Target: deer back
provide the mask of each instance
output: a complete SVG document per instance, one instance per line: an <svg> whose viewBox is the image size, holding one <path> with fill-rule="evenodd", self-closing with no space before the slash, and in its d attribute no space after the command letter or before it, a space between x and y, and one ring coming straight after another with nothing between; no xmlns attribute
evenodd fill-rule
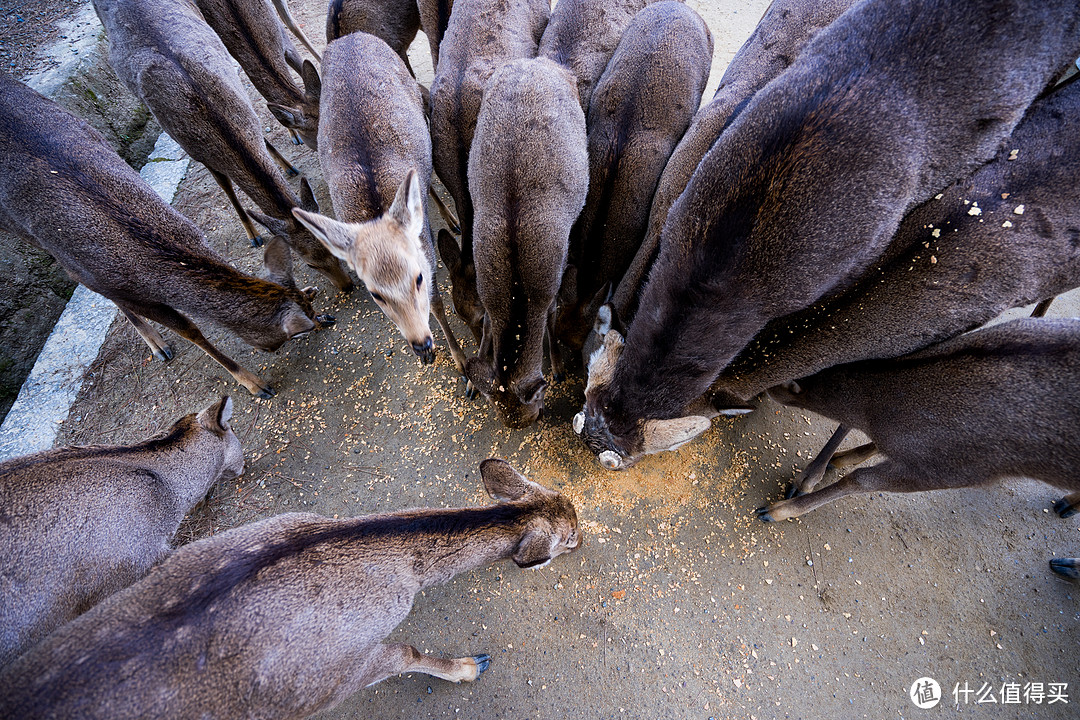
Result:
<svg viewBox="0 0 1080 720"><path fill-rule="evenodd" d="M883 252L905 212L991 157L1037 95L1080 49L1075 4L945 2L918 0L900 3L871 0L853 7L813 39L796 62L757 94L705 156L665 221L659 253L640 301L650 312L636 314L608 389L587 400L587 414L604 412L604 423L593 425L613 451L640 455L642 419L679 417L769 320L805 308L821 297L842 291ZM1006 74L1012 80L1002 92L985 91ZM926 57L942 58L942 62L924 63Z"/></svg>
<svg viewBox="0 0 1080 720"><path fill-rule="evenodd" d="M1080 150L1061 140L1080 133L1080 83L1074 82L1037 101L990 164L907 214L891 244L899 248L897 256L881 263L841 296L769 323L714 384L712 390L735 402L753 397L773 385L812 374L838 364L903 355L977 327L1007 309L1035 302L1080 286L1080 192L1072 180L1080 167Z"/></svg>
<svg viewBox="0 0 1080 720"><path fill-rule="evenodd" d="M170 551L170 541L185 514L200 501L218 480L236 478L244 469L242 450L228 423L232 401L226 397L200 413L181 418L170 430L135 445L58 448L0 463L0 511L8 520L0 526L0 543L5 549L0 562L0 667L5 665L58 626L81 614L108 595L133 583Z"/></svg>
<svg viewBox="0 0 1080 720"><path fill-rule="evenodd" d="M486 508L420 510L339 520L304 513L276 516L181 547L140 582L112 597L57 632L0 674L0 708L6 716L35 717L49 714L88 717L233 717L299 718L334 705L356 689L379 643L405 618L419 589L506 557L525 567L539 566L581 544L574 507L564 496L525 479L501 460L488 459L480 467L488 491L505 502Z"/></svg>
<svg viewBox="0 0 1080 720"><path fill-rule="evenodd" d="M569 232L584 203L588 187L588 159L584 116L578 103L572 75L550 60L538 58L514 61L497 70L487 85L469 165L469 181L476 207L476 265L478 294L487 314L493 357L469 360L468 378L493 404L502 421L519 428L535 420L543 406L544 381L541 368L546 321L553 307L566 265Z"/></svg>
<svg viewBox="0 0 1080 720"><path fill-rule="evenodd" d="M574 301L561 308L558 335L574 350L581 348L594 320L585 314L589 301L608 283L617 284L640 246L657 182L669 156L699 105L712 59L712 36L703 20L685 4L664 0L642 9L630 23L596 87L587 116L590 186L585 206L575 225L570 238L570 262L576 267Z"/></svg>

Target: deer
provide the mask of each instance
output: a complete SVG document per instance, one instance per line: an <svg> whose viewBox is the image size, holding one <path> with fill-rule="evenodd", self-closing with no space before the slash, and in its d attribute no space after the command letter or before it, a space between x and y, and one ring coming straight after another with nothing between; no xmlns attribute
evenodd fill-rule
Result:
<svg viewBox="0 0 1080 720"><path fill-rule="evenodd" d="M306 85L319 85L318 72L310 61L302 62L277 15L266 0L194 0L203 17L244 71L275 116L284 108L301 107L300 115L283 115L294 144L307 144L316 148L316 133L318 122L318 94L312 95L296 84L289 72L290 66L302 76ZM299 173L271 146L266 147L291 177Z"/></svg>
<svg viewBox="0 0 1080 720"><path fill-rule="evenodd" d="M253 228L252 217L269 230L272 237L281 236L312 267L329 278L340 291L348 292L354 287L347 271L291 214L292 207L318 208L306 178L301 183L301 197L297 197L275 166L263 136L261 124L220 40L189 0L163 0L151 3L134 0L94 0L94 6L110 40L109 63L126 86L147 105L164 128L191 157L206 166L234 207L252 244L259 247L265 240ZM267 214L245 211L232 189L233 181ZM317 96L320 90L316 82L307 82L306 91Z"/></svg>
<svg viewBox="0 0 1080 720"><path fill-rule="evenodd" d="M1035 102L994 159L970 177L953 185L906 216L882 261L852 288L837 297L769 323L709 389L710 402L717 407L735 407L775 385L819 372L836 365L905 355L979 327L1010 308L1041 302L1036 314L1045 312L1046 300L1080 285L1080 196L1072 180L1080 160L1080 153L1059 141L1080 131L1080 83L1069 81ZM851 429L841 425L822 452L789 489L789 497L820 483L833 453Z"/></svg>
<svg viewBox="0 0 1080 720"><path fill-rule="evenodd" d="M301 718L335 706L354 692L397 674L419 672L453 682L474 682L492 663L488 654L449 658L423 654L408 644L382 642L409 613L416 594L462 573L508 558L521 568L539 568L580 546L582 538L573 504L563 495L525 478L505 461L491 457L480 464L483 486L499 502L496 506L413 510L334 520L310 513L285 513L205 538L176 550L144 578L62 627L0 673L0 710L5 717L166 718Z"/></svg>
<svg viewBox="0 0 1080 720"><path fill-rule="evenodd" d="M687 412L732 360L770 320L795 312L848 287L883 253L905 213L988 160L1065 63L1080 53L1080 16L1074 3L986 3L910 0L901 3L867 0L851 8L814 37L792 65L752 98L702 160L666 219L657 256L639 304L624 343L613 343L610 381L593 384L579 421L582 438L607 469L622 469L647 454L679 446L711 425L707 416ZM1011 80L1002 92L984 92L1006 74ZM905 64L912 57L936 57L942 62Z"/></svg>
<svg viewBox="0 0 1080 720"><path fill-rule="evenodd" d="M659 179L652 199L645 233L632 262L615 287L610 303L616 317L624 326L636 314L640 292L657 255L661 232L671 207L687 185L692 174L704 156L753 95L787 68L812 38L854 4L854 0L773 0L751 35L730 62L711 100L694 114L692 121L670 155ZM582 351L589 358L602 339L593 333Z"/></svg>
<svg viewBox="0 0 1080 720"><path fill-rule="evenodd" d="M590 186L584 208L571 231L568 270L556 324L556 335L569 349L579 353L593 325L594 299L606 285L617 283L630 264L643 236L656 184L668 158L698 108L711 65L713 46L711 33L699 15L682 3L663 0L645 7L631 20L593 93L587 117Z"/></svg>
<svg viewBox="0 0 1080 720"><path fill-rule="evenodd" d="M877 453L884 459L878 464L858 468L834 483L758 509L757 516L766 523L796 517L842 497L865 492L915 492L951 488L984 487L999 479L1025 476L1070 492L1054 506L1064 518L1080 510L1080 485L1074 472L1080 461L1080 448L1066 431L1080 421L1080 398L1076 382L1080 359L1080 321L1073 319L1026 318L984 328L898 358L847 363L768 389L772 400L829 417L866 432L873 443L833 457L838 468L858 463Z"/></svg>
<svg viewBox="0 0 1080 720"><path fill-rule="evenodd" d="M271 0L284 26L288 28L307 50L315 57L316 61L321 63L321 55L313 46L302 30L296 22L291 13L286 0ZM290 63L295 70L300 71L296 64Z"/></svg>
<svg viewBox="0 0 1080 720"><path fill-rule="evenodd" d="M622 36L636 14L654 0L561 0L555 6L540 43L538 54L564 66L574 75L583 112L589 113L592 94L620 42Z"/></svg>
<svg viewBox="0 0 1080 720"><path fill-rule="evenodd" d="M511 61L496 71L486 85L469 162L468 180L475 202L475 260L477 292L485 310L483 336L477 356L468 360L465 373L475 389L487 398L500 420L510 428L523 428L540 418L547 384L542 373L545 335L550 348L552 374L561 380L562 367L554 334L555 302L566 265L570 229L585 203L589 180L585 118L578 101L574 77L564 68L544 57Z"/></svg>
<svg viewBox="0 0 1080 720"><path fill-rule="evenodd" d="M440 56L431 90L432 106L431 123L433 167L454 201L461 231L461 245L448 233L438 234L438 249L452 279L452 300L457 313L470 329L477 343L482 341L484 307L477 294L473 261L473 204L467 178L470 152L485 84L496 69L513 59L534 57L549 16L549 0L456 0L439 50Z"/></svg>
<svg viewBox="0 0 1080 720"><path fill-rule="evenodd" d="M402 59L411 77L416 78L406 52L421 28L420 12L416 0L330 0L327 13L326 34L327 44L355 32L364 32L380 38Z"/></svg>
<svg viewBox="0 0 1080 720"><path fill-rule="evenodd" d="M74 280L114 302L159 360L168 361L174 356L170 346L147 320L160 323L197 345L254 395L265 398L275 395L272 386L215 348L188 316L209 320L233 332L253 347L272 352L291 339L304 336L335 321L331 315L315 316L311 302L318 288L297 289L292 278L290 249L280 238L271 239L264 252L265 280L238 272L208 246L199 228L165 202L91 127L9 76L0 74L0 110L7 127L0 139L0 225L52 255Z"/></svg>
<svg viewBox="0 0 1080 720"><path fill-rule="evenodd" d="M394 51L378 37L358 31L330 43L324 51L320 132L326 140L320 147L319 158L338 220L294 208L293 213L334 256L346 262L358 275L381 310L391 319L424 364L435 362L434 342L428 323L429 315L435 314L459 373L465 374L465 357L447 321L443 301L435 280L436 264L429 220L422 201L431 176L430 138L418 86Z"/></svg>
<svg viewBox="0 0 1080 720"><path fill-rule="evenodd" d="M56 448L0 463L0 509L7 521L0 525L0 541L5 549L0 566L0 668L58 627L80 615L106 597L136 582L172 550L170 543L184 516L203 500L218 482L239 477L244 469L243 448L229 424L233 402L227 395L198 413L181 418L166 431L132 445L104 445Z"/></svg>

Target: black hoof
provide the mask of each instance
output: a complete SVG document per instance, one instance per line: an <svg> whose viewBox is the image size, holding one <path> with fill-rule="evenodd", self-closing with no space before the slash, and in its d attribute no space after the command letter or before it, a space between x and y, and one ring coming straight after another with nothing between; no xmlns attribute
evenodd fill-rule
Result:
<svg viewBox="0 0 1080 720"><path fill-rule="evenodd" d="M449 226L449 230L453 233L457 235L461 235L461 230L460 225L455 224L451 226Z"/></svg>
<svg viewBox="0 0 1080 720"><path fill-rule="evenodd" d="M287 177L291 178L300 175L300 171L296 168L291 166L286 170Z"/></svg>
<svg viewBox="0 0 1080 720"><path fill-rule="evenodd" d="M1080 559L1070 558L1054 558L1049 561L1050 569L1056 574L1064 578L1075 581L1080 579L1080 568L1077 566L1080 565Z"/></svg>
<svg viewBox="0 0 1080 720"><path fill-rule="evenodd" d="M170 346L166 346L153 353L155 358L163 362L167 362L173 359L174 353Z"/></svg>
<svg viewBox="0 0 1080 720"><path fill-rule="evenodd" d="M1078 510L1068 502L1067 498L1062 498L1055 502L1053 508L1060 518L1068 518L1077 514Z"/></svg>
<svg viewBox="0 0 1080 720"><path fill-rule="evenodd" d="M322 328L333 326L336 322L335 316L328 314L322 314L315 317L316 323Z"/></svg>
<svg viewBox="0 0 1080 720"><path fill-rule="evenodd" d="M775 522L775 520L770 514L768 506L764 506L755 510L755 513L760 520L764 522Z"/></svg>
<svg viewBox="0 0 1080 720"><path fill-rule="evenodd" d="M293 135L292 140L293 144L299 146L304 144L303 140L302 139L299 135Z"/></svg>
<svg viewBox="0 0 1080 720"><path fill-rule="evenodd" d="M798 482L791 482L787 487L785 491L785 499L791 499L800 496L804 494L801 490Z"/></svg>
<svg viewBox="0 0 1080 720"><path fill-rule="evenodd" d="M217 485L215 482L207 491L203 499L203 503L207 503L211 502L216 493Z"/></svg>
<svg viewBox="0 0 1080 720"><path fill-rule="evenodd" d="M478 676L488 669L491 659L489 655L485 654L482 654L472 657L476 663Z"/></svg>
<svg viewBox="0 0 1080 720"><path fill-rule="evenodd" d="M477 396L478 392L474 385L470 381L467 384L465 395L468 400L474 400Z"/></svg>
<svg viewBox="0 0 1080 720"><path fill-rule="evenodd" d="M565 372L553 373L553 381L556 383L562 383L566 378Z"/></svg>
<svg viewBox="0 0 1080 720"><path fill-rule="evenodd" d="M263 247L265 244L265 239L261 236L256 236L250 239L250 243L252 247Z"/></svg>
<svg viewBox="0 0 1080 720"><path fill-rule="evenodd" d="M267 387L260 390L260 392L255 396L261 399L271 399L276 395L276 391L272 387Z"/></svg>

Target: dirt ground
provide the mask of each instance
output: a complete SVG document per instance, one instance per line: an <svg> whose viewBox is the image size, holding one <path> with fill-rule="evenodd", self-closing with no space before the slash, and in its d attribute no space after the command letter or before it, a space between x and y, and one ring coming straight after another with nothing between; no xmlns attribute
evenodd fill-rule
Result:
<svg viewBox="0 0 1080 720"><path fill-rule="evenodd" d="M452 685L420 674L394 678L356 694L323 718L906 718L953 715L1000 718L1073 718L1080 695L1077 588L1050 575L1046 560L1080 553L1078 521L1058 519L1049 509L1058 493L1037 483L1013 482L991 491L950 491L910 496L876 494L844 499L795 521L764 526L752 511L776 496L832 433L832 423L762 401L755 413L737 420L718 420L711 431L679 452L650 458L622 474L604 471L574 435L569 420L581 405L582 381L578 376L552 389L544 421L524 431L506 431L481 401L468 401L445 350L434 366L423 367L363 290L341 297L319 276L298 264L298 281L322 287L317 309L337 315L337 325L265 355L218 330L206 329L218 347L273 384L279 395L271 401L256 401L200 351L177 337L172 362L159 364L127 323L116 323L61 434L60 443L125 442L144 437L227 393L236 398L235 428L245 447L248 470L184 523L181 543L276 513L299 510L344 516L422 506L486 504L476 467L493 454L573 498L586 535L584 547L540 570L524 572L509 562L465 574L418 597L413 612L390 639L451 656L489 652L492 668L473 684ZM206 170L193 164L174 204L204 229L215 247L240 266L254 271L259 259ZM716 64L707 95L768 4L766 0L689 3L704 15L716 39ZM1001 704L1003 686L1068 682L1069 704ZM313 180L319 201L329 205L315 154L289 144L286 133L267 115L268 136ZM923 675L937 679L945 696L937 709L919 710L907 696L911 684ZM294 0L291 5L317 46L323 43L323 2ZM953 687L992 688L996 702L953 701ZM411 54L421 80L431 81L425 41L420 37Z"/></svg>

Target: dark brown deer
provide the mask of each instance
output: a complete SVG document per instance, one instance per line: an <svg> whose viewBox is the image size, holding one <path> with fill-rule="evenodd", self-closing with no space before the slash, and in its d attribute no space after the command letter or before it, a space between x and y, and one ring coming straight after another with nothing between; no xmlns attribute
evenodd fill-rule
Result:
<svg viewBox="0 0 1080 720"><path fill-rule="evenodd" d="M434 168L454 200L462 235L461 247L457 245L451 236L440 233L439 250L451 274L453 285L452 297L457 313L470 328L479 344L482 334L483 308L470 279L476 276L473 266L473 205L467 180L469 157L485 83L496 69L513 59L534 57L549 14L549 0L456 0L440 49L440 57L431 90L432 102L431 134Z"/></svg>
<svg viewBox="0 0 1080 720"><path fill-rule="evenodd" d="M296 250L307 264L329 277L339 290L350 290L353 284L346 270L291 214L292 207L304 206L317 211L310 189L303 181L304 198L297 198L282 176L266 148L261 124L239 80L224 46L189 0L161 0L152 3L139 0L94 0L95 7L110 40L110 64L132 92L144 101L168 133L195 159L207 166L235 207L253 244L262 242L231 187L234 181L267 215L252 212L252 216ZM318 87L309 81L306 92L318 95Z"/></svg>
<svg viewBox="0 0 1080 720"><path fill-rule="evenodd" d="M238 272L208 247L198 228L164 201L88 125L10 77L0 74L0 117L4 117L0 141L0 223L10 231L53 255L73 279L116 303L160 360L172 359L172 349L146 319L158 322L198 345L253 394L265 398L275 393L267 383L216 349L188 316L209 320L228 329L256 348L273 352L292 337L302 336L333 320L330 316L315 317L311 304L316 288L297 290L292 280L289 248L277 238L267 245L264 260L272 282Z"/></svg>
<svg viewBox="0 0 1080 720"><path fill-rule="evenodd" d="M359 31L332 42L325 50L323 64L324 80L320 132L327 141L320 146L319 159L328 184L337 220L298 209L293 212L335 256L342 259L357 273L381 310L388 315L424 363L435 362L435 350L428 316L435 314L458 370L464 374L465 358L445 318L445 308L435 280L436 263L428 216L423 203L431 174L430 138L419 89L403 63L382 39Z"/></svg>
<svg viewBox="0 0 1080 720"><path fill-rule="evenodd" d="M991 163L910 212L902 222L882 262L844 294L768 324L710 388L718 404L746 402L768 388L843 363L905 355L980 326L1009 308L1035 303L1080 286L1080 188L1072 181L1080 164L1080 149L1061 141L1080 133L1080 83L1073 82L1036 101Z"/></svg>
<svg viewBox="0 0 1080 720"><path fill-rule="evenodd" d="M333 41L355 32L364 32L380 38L402 59L411 76L416 77L406 54L421 26L420 14L416 0L331 0L327 12L326 36L328 45Z"/></svg>
<svg viewBox="0 0 1080 720"><path fill-rule="evenodd" d="M649 311L635 315L611 378L587 395L582 437L613 469L628 466L644 453L645 424L678 422L708 427L686 411L765 324L845 289L882 254L906 212L991 158L1034 99L1080 50L1080 11L1072 2L946 2L942 0L864 1L816 35L793 65L756 94L704 157L665 221L659 254L639 303Z"/></svg>
<svg viewBox="0 0 1080 720"><path fill-rule="evenodd" d="M1080 321L1028 318L981 329L901 358L848 363L768 390L771 397L778 402L815 412L866 432L884 459L876 465L858 468L831 485L758 509L758 516L765 521L777 521L798 516L846 495L876 491L903 492L986 486L999 479L1023 477L1039 480L1071 493L1056 506L1064 516L1080 509L1080 483L1075 472L1080 463L1080 446L1070 432L1080 420ZM865 445L837 458L841 466L860 461L871 454Z"/></svg>
<svg viewBox="0 0 1080 720"><path fill-rule="evenodd" d="M298 118L290 113L288 127L295 143L305 142L315 148L318 122L318 95L307 93L294 81L288 69L291 63L306 83L319 84L316 68L309 61L306 67L302 64L295 48L285 33L282 23L267 0L194 0L204 18L242 68L258 92L269 103L272 113L275 106L303 109Z"/></svg>
<svg viewBox="0 0 1080 720"><path fill-rule="evenodd" d="M5 548L0 560L0 667L6 664L61 625L73 619L109 595L132 584L172 550L170 543L185 514L200 502L219 480L237 478L244 470L242 446L229 425L233 403L227 396L199 413L183 417L167 431L131 446L62 447L18 458L0 464L0 543Z"/></svg>
<svg viewBox="0 0 1080 720"><path fill-rule="evenodd" d="M632 264L616 287L610 302L622 322L630 322L637 310L638 298L658 251L661 232L671 206L686 187L692 174L703 157L754 94L791 64L814 35L831 23L853 4L856 0L773 0L752 34L732 59L710 102L698 111L665 165L652 200L646 233ZM588 356L599 344L599 337L585 349Z"/></svg>
<svg viewBox="0 0 1080 720"><path fill-rule="evenodd" d="M0 712L4 717L159 718L301 718L334 706L359 689L400 673L421 672L454 682L473 681L489 666L489 655L445 659L421 653L410 645L381 642L407 617L417 592L505 558L522 567L540 567L582 543L575 511L568 498L524 478L503 460L487 459L479 466L486 490L501 503L490 507L415 510L336 520L305 513L279 515L183 546L138 582L58 630L0 674Z"/></svg>
<svg viewBox="0 0 1080 720"><path fill-rule="evenodd" d="M547 385L542 372L545 334L550 342L553 375L559 380L562 372L553 332L555 301L566 266L569 232L584 203L589 183L585 120L578 101L573 76L561 66L542 58L512 61L495 72L486 86L469 163L469 180L476 206L475 251L478 293L486 312L483 338L477 358L470 358L465 369L470 382L488 399L502 422L513 429L527 426L539 418Z"/></svg>
<svg viewBox="0 0 1080 720"><path fill-rule="evenodd" d="M596 86L587 117L590 185L585 206L570 235L570 267L564 287L565 302L561 299L555 335L575 353L580 351L594 323L589 304L605 285L618 283L640 245L648 219L650 203L667 160L699 105L712 61L713 39L704 21L684 3L664 0L642 9L632 20Z"/></svg>

